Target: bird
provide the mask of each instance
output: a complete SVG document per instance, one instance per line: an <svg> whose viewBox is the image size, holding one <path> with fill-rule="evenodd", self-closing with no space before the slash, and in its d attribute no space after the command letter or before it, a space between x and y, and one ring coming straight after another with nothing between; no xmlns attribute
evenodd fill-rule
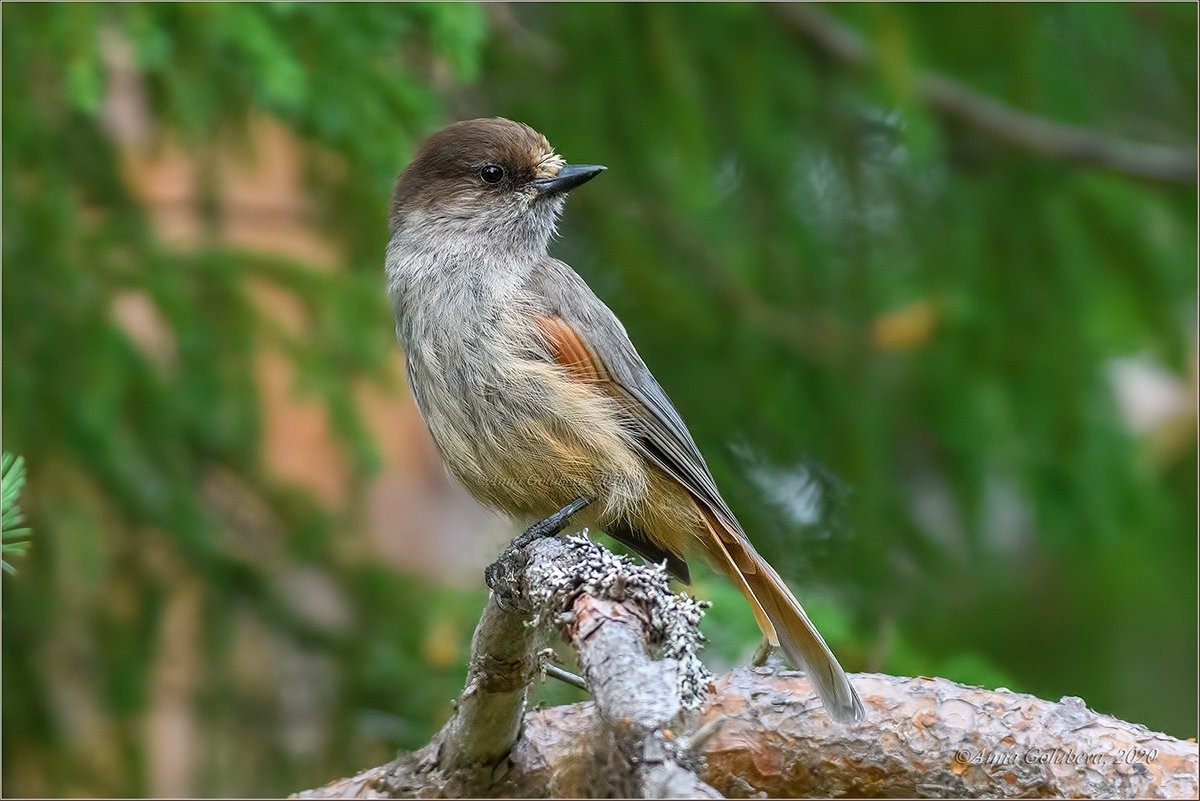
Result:
<svg viewBox="0 0 1200 801"><path fill-rule="evenodd" d="M570 266L548 253L568 193L605 171L603 166L567 163L535 129L517 121L496 117L453 122L424 140L397 178L390 199L385 279L412 395L443 463L478 501L515 519L539 520L563 510L574 523L600 529L684 583L691 583L687 559L699 556L730 579L745 598L765 639L808 673L828 714L837 721L862 720L865 708L843 669L786 583L756 549L727 504L682 417L638 353L619 319Z"/></svg>

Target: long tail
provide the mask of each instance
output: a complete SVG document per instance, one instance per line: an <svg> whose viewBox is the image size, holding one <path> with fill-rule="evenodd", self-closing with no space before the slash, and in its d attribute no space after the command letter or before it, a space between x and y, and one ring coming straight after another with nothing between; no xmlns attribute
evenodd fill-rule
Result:
<svg viewBox="0 0 1200 801"><path fill-rule="evenodd" d="M793 664L804 669L813 682L826 710L834 720L845 722L864 719L865 715L863 704L837 660L797 600L777 573L754 549L744 536L730 531L707 511L701 509L711 535L706 545L711 561L730 577L749 603L761 630L771 644L780 646Z"/></svg>

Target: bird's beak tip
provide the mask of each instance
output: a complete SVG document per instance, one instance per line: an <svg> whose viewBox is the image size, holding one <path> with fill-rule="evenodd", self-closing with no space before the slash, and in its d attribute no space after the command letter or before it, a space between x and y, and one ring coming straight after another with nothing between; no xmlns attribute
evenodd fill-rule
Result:
<svg viewBox="0 0 1200 801"><path fill-rule="evenodd" d="M554 194L563 193L583 184L605 171L607 167L600 165L581 165L565 164L554 177L536 180L531 183L542 194Z"/></svg>

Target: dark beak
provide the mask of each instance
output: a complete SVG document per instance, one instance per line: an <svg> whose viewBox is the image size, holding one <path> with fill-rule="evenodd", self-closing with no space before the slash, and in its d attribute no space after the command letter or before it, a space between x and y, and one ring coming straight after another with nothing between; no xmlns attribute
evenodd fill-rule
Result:
<svg viewBox="0 0 1200 801"><path fill-rule="evenodd" d="M588 181L604 171L606 167L598 165L564 165L556 176L552 178L538 179L529 183L536 188L540 194L553 194L564 193Z"/></svg>

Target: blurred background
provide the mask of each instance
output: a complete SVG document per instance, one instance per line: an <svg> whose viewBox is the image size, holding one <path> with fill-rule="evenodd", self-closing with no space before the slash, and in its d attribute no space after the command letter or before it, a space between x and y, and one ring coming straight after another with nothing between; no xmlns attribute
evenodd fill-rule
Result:
<svg viewBox="0 0 1200 801"><path fill-rule="evenodd" d="M1195 5L665 5L4 5L3 12L3 444L28 466L21 502L32 538L3 581L3 792L7 795L280 795L329 780L421 744L449 714L484 593L480 573L514 529L467 498L441 468L407 392L382 283L389 185L423 136L454 119L501 114L538 127L568 159L606 164L610 171L571 199L554 252L575 266L617 313L684 415L746 530L794 586L848 670L936 676L1052 697L1081 695L1091 707L1183 737L1197 734ZM699 569L695 592L716 602L705 624L714 670L747 660L758 635L737 592ZM537 700L556 704L582 697L563 686L539 685Z"/></svg>

